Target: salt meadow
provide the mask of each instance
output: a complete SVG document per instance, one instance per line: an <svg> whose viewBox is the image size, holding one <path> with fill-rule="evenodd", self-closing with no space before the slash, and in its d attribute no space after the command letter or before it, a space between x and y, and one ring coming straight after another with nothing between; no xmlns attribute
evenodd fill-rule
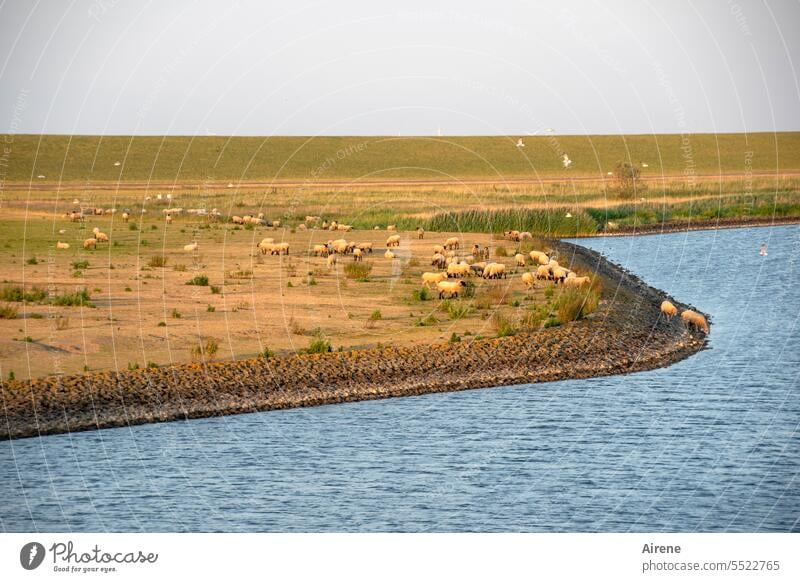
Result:
<svg viewBox="0 0 800 582"><path fill-rule="evenodd" d="M785 226L576 241L605 254L652 285L712 316L709 348L670 367L627 375L438 394L48 436L0 443L0 511L3 531L776 531L797 531L800 502L793 483L800 469L796 432L800 401L797 397L800 351L798 273L800 226ZM759 256L760 244L768 245L768 256Z"/></svg>

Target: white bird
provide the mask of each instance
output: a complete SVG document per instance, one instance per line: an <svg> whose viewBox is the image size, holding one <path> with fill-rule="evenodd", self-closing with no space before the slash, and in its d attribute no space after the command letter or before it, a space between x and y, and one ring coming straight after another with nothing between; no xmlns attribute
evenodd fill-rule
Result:
<svg viewBox="0 0 800 582"><path fill-rule="evenodd" d="M568 168L572 165L572 161L565 152L562 155L562 164L564 168Z"/></svg>
<svg viewBox="0 0 800 582"><path fill-rule="evenodd" d="M121 162L117 161L115 161L114 166L117 167L121 165Z"/></svg>
<svg viewBox="0 0 800 582"><path fill-rule="evenodd" d="M613 176L613 172L610 171L608 172L607 173L608 176Z"/></svg>
<svg viewBox="0 0 800 582"><path fill-rule="evenodd" d="M45 175L41 174L36 177L39 179L44 179L45 177Z"/></svg>
<svg viewBox="0 0 800 582"><path fill-rule="evenodd" d="M161 194L157 194L157 200L161 200L162 199L162 195Z"/></svg>
<svg viewBox="0 0 800 582"><path fill-rule="evenodd" d="M73 205L79 205L80 203L78 199L74 199L73 201Z"/></svg>
<svg viewBox="0 0 800 582"><path fill-rule="evenodd" d="M229 188L233 188L234 184L233 186L233 183L229 182L227 186Z"/></svg>
<svg viewBox="0 0 800 582"><path fill-rule="evenodd" d="M649 167L647 163L641 162L641 166L644 168L645 168Z"/></svg>
<svg viewBox="0 0 800 582"><path fill-rule="evenodd" d="M567 218L572 218L572 214L568 212L567 212L565 216Z"/></svg>
<svg viewBox="0 0 800 582"><path fill-rule="evenodd" d="M516 147L519 148L524 148L525 146L524 142L523 142L522 138L519 138L516 144Z"/></svg>

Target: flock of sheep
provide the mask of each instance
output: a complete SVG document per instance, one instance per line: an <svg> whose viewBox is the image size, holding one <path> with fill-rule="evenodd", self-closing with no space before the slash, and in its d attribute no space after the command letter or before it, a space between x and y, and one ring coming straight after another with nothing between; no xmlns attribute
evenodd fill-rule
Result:
<svg viewBox="0 0 800 582"><path fill-rule="evenodd" d="M508 272L504 263L489 260L489 246L473 245L470 254L459 256L461 241L458 237L449 237L441 244L433 244L430 265L439 270L421 273L422 284L428 288L435 287L439 298L456 298L467 285L465 281L468 277L479 277L485 279L507 279ZM592 284L589 276L579 276L543 251L531 250L528 255L518 252L513 257L515 266L524 269L530 261L537 269L521 273L520 280L527 290L533 289L538 281L550 281L565 287L579 287ZM351 255L356 263L362 261L365 254L374 252L372 241L358 243L341 238L314 245L309 254L326 258L327 269L334 269L339 257ZM302 231L311 228L333 231L350 232L354 227L334 221L321 221L320 216L307 216L297 228ZM289 255L290 245L286 241L277 242L274 238L266 237L255 246L262 255ZM230 220L235 225L254 225L281 228L281 220L267 221L261 213L257 215L232 216ZM702 315L692 310L684 310L680 316L685 326L709 333L708 323ZM95 226L93 236L83 241L84 249L95 249L98 244L109 242L109 236ZM392 234L386 240L384 258L392 261L397 255L391 250L401 245L401 234ZM504 239L517 243L534 240L531 233L512 230L504 233ZM674 304L666 299L661 305L661 313L669 320L679 313ZM188 209L186 213L220 218L221 214L216 208L209 213L202 209ZM173 216L183 214L182 208L163 209L166 224L171 224ZM116 209L89 209L91 215L116 214ZM195 253L200 247L196 240L182 247L185 252ZM66 214L73 221L82 220L86 212L71 211ZM63 250L71 248L68 243L58 241L55 248ZM415 232L417 239L424 239L425 231L418 227ZM130 214L123 211L122 220L127 223ZM389 225L386 231L397 231L396 225Z"/></svg>

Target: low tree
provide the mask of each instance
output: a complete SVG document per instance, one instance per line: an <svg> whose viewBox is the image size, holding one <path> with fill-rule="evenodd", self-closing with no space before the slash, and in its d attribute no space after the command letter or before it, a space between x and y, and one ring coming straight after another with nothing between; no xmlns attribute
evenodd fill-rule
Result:
<svg viewBox="0 0 800 582"><path fill-rule="evenodd" d="M636 192L644 190L646 186L640 181L641 170L638 165L625 161L621 161L616 164L613 174L616 182L616 187L619 193L620 197L627 198L633 198Z"/></svg>

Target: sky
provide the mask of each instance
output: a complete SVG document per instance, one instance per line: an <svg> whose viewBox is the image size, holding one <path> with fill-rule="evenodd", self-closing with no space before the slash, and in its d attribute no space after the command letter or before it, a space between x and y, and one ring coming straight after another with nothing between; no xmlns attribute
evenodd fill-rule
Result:
<svg viewBox="0 0 800 582"><path fill-rule="evenodd" d="M0 2L0 132L124 135L501 135L791 131L800 129L800 1L735 0L485 1L278 0L247 1L7 0Z"/></svg>

